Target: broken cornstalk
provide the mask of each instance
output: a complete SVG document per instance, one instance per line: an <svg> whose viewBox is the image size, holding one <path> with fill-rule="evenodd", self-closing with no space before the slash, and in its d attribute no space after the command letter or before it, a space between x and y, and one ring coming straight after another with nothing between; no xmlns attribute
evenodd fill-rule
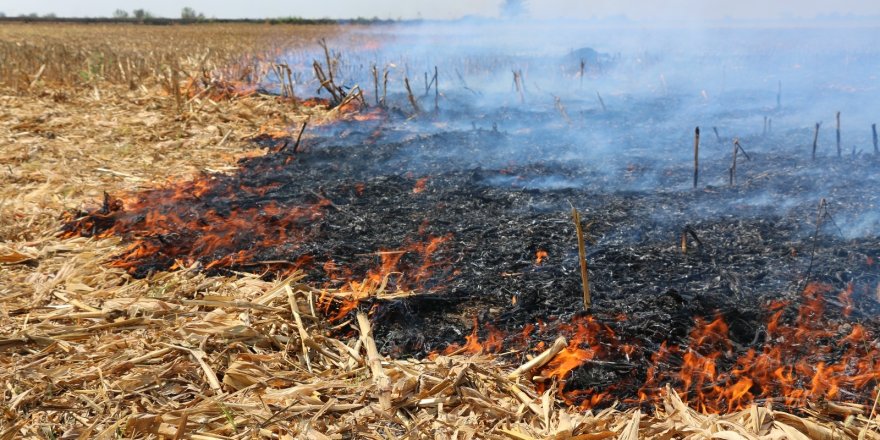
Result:
<svg viewBox="0 0 880 440"><path fill-rule="evenodd" d="M812 160L814 160L815 162L817 149L819 131L821 124L821 122L817 122L815 125L814 137L813 141L812 150Z"/></svg>
<svg viewBox="0 0 880 440"><path fill-rule="evenodd" d="M572 207L572 214L575 225L578 244L579 259L582 283L583 301L584 310L589 310L591 306L591 294L589 282L584 236L581 222L580 215L576 208Z"/></svg>
<svg viewBox="0 0 880 440"><path fill-rule="evenodd" d="M324 50L327 67L328 78L331 84L334 82L333 67L329 50L325 39L322 38L319 42L319 44Z"/></svg>
<svg viewBox="0 0 880 440"><path fill-rule="evenodd" d="M568 115L564 105L563 104L560 97L554 96L555 102L555 106L557 110L568 125L572 125L572 121Z"/></svg>
<svg viewBox="0 0 880 440"><path fill-rule="evenodd" d="M877 132L876 123L872 125L872 138L874 150L875 155L880 153L880 149L878 149L878 136Z"/></svg>
<svg viewBox="0 0 880 440"><path fill-rule="evenodd" d="M374 83L374 100L376 105L378 106L380 105L379 94L379 79L377 65L373 64L371 69Z"/></svg>
<svg viewBox="0 0 880 440"><path fill-rule="evenodd" d="M415 112L417 114L421 113L421 110L413 93L410 86L409 79L405 76L405 87L407 91L409 101Z"/></svg>
<svg viewBox="0 0 880 440"><path fill-rule="evenodd" d="M305 130L309 121L308 117L303 123L297 135L293 149L294 154L299 152L299 147Z"/></svg>
<svg viewBox="0 0 880 440"><path fill-rule="evenodd" d="M694 163L693 186L695 190L698 186L699 172L699 153L700 135L700 131L699 127L695 128L694 153Z"/></svg>
<svg viewBox="0 0 880 440"><path fill-rule="evenodd" d="M294 98L292 71L287 64L276 63L272 67L273 70L280 82L281 97L287 97Z"/></svg>
<svg viewBox="0 0 880 440"><path fill-rule="evenodd" d="M838 157L841 157L842 153L841 140L841 135L840 114L839 110L836 114L836 145L837 149Z"/></svg>
<svg viewBox="0 0 880 440"><path fill-rule="evenodd" d="M521 103L525 104L524 93L524 88L522 74L522 70L513 70L513 79L514 85L516 90L519 95Z"/></svg>
<svg viewBox="0 0 880 440"><path fill-rule="evenodd" d="M603 112L607 112L607 108L605 104L603 99L598 91L596 92L598 100L602 108Z"/></svg>
<svg viewBox="0 0 880 440"><path fill-rule="evenodd" d="M319 63L316 59L313 63L314 74L319 82L319 92L322 87L329 92L332 98L333 106L334 107L340 103L342 99L338 90L332 79L327 76Z"/></svg>
<svg viewBox="0 0 880 440"><path fill-rule="evenodd" d="M385 107L387 100L387 94L388 78L389 72L386 67L384 71L383 76L383 92L381 102L381 107Z"/></svg>
<svg viewBox="0 0 880 440"><path fill-rule="evenodd" d="M434 73L434 79L433 79L435 94L435 112L439 112L439 85L438 68L439 67L435 66Z"/></svg>
<svg viewBox="0 0 880 440"><path fill-rule="evenodd" d="M546 364L568 345L564 337L560 336L554 342L551 347L529 361L523 364L512 372L508 374L507 379L513 380L528 372L539 368Z"/></svg>
<svg viewBox="0 0 880 440"><path fill-rule="evenodd" d="M750 157L742 147L737 137L734 141L734 145L732 163L730 170L730 181L729 183L732 188L735 184L736 180L736 175L737 157L740 152L744 155L747 160L750 160Z"/></svg>

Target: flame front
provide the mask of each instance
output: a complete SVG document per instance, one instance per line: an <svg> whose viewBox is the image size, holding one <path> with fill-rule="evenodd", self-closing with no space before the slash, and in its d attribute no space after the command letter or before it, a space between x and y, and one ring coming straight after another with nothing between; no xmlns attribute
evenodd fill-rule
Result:
<svg viewBox="0 0 880 440"><path fill-rule="evenodd" d="M623 401L633 404L653 402L660 397L666 384L672 384L683 400L698 410L709 413L724 413L742 410L755 401L775 401L786 406L799 408L818 401L843 401L866 405L872 402L871 390L880 383L880 352L874 335L861 324L851 324L825 316L826 296L836 297L843 317L852 311L852 285L836 296L827 285L811 284L806 288L791 325L783 319L791 304L779 302L769 304L771 315L767 322L765 342L758 348L741 350L731 341L729 326L721 316L710 321L697 318L684 347L663 343L655 350L622 342L612 329L592 316L577 316L570 322L553 327L569 339L568 345L534 375L537 381L561 381L564 390L562 394L568 403L586 409L621 398L612 392L617 388L626 388L626 384L616 384L606 389L568 389L567 383L575 370L603 364L625 363L640 357L650 361L635 397L624 397ZM528 325L520 333L504 338L508 346L532 345L534 353L545 349L544 342L530 343L536 326ZM476 326L463 348L466 353L484 353L485 343L478 343ZM443 352L448 354L461 349L457 344ZM551 326L540 325L539 335ZM544 389L544 382L539 382L539 390Z"/></svg>

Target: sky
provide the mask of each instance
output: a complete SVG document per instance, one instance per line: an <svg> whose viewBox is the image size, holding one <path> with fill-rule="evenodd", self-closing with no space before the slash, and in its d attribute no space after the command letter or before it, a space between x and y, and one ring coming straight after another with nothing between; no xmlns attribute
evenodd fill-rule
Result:
<svg viewBox="0 0 880 440"><path fill-rule="evenodd" d="M89 16L109 16L117 9L129 10L143 8L158 16L178 17L182 8L188 5L209 17L224 18L257 18L295 16L310 18L353 18L357 17L446 19L454 19L472 15L490 17L499 16L501 0L320 0L294 0L280 1L258 0L221 1L211 0L30 0L0 0L0 11L9 16L34 13L76 17ZM831 15L880 16L880 1L874 0L588 0L530 0L528 4L529 16L538 19L568 18L583 19L625 16L630 19L640 21L660 19L675 20L768 19L808 18Z"/></svg>

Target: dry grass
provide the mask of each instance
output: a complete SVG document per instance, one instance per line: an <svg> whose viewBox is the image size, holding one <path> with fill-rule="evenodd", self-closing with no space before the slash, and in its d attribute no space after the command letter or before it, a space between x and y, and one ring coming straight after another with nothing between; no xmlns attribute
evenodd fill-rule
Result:
<svg viewBox="0 0 880 440"><path fill-rule="evenodd" d="M238 25L181 27L14 25L0 27L0 77L9 80L0 91L0 400L0 439L25 438L455 438L565 439L706 438L736 439L879 438L872 412L843 406L818 407L813 417L801 418L758 405L726 417L697 414L670 392L653 415L613 410L582 413L559 404L555 387L538 394L526 372L489 356L441 356L431 360L387 359L377 353L365 318L342 324L354 337L335 340L314 305L323 293L292 278L269 283L254 276L207 277L191 269L157 274L139 281L101 263L122 248L117 240L57 239L62 212L98 202L103 192L121 193L204 172L233 170L236 157L257 153L246 139L264 130L286 130L304 117L289 101L257 95L216 100L188 96L183 106L168 91L168 66L178 65L182 87L189 71L242 69L237 62L259 51L305 47L321 34L339 32L338 28ZM113 62L93 63L96 52L123 65Z"/></svg>
<svg viewBox="0 0 880 440"><path fill-rule="evenodd" d="M187 74L195 75L204 71L227 71L231 75L242 75L251 70L260 70L261 61L271 61L280 55L313 46L316 39L339 34L339 27L329 25L300 26L280 25L224 24L153 26L130 24L34 24L10 23L0 26L0 82L17 89L27 89L40 84L71 86L121 84L134 88L168 82L169 68L176 67Z"/></svg>

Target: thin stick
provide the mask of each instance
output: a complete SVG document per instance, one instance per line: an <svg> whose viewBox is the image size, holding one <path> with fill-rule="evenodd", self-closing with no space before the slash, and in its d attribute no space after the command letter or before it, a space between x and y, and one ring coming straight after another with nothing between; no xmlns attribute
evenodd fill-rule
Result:
<svg viewBox="0 0 880 440"><path fill-rule="evenodd" d="M768 117L766 116L764 116L764 122L762 135L766 135L768 131Z"/></svg>
<svg viewBox="0 0 880 440"><path fill-rule="evenodd" d="M735 184L736 176L736 170L737 158L740 146L738 138L736 138L733 143L734 147L733 152L732 164L730 170L730 175L729 184L732 188Z"/></svg>
<svg viewBox="0 0 880 440"><path fill-rule="evenodd" d="M379 106L380 103L379 98L379 79L377 66L374 64L372 67L372 72L374 83L374 96L376 105Z"/></svg>
<svg viewBox="0 0 880 440"><path fill-rule="evenodd" d="M820 229L823 220L827 214L827 203L825 198L821 198L818 207L812 246L808 268L803 278L803 286L799 290L803 291L807 286L812 273Z"/></svg>
<svg viewBox="0 0 880 440"><path fill-rule="evenodd" d="M434 76L433 80L435 91L435 112L439 111L439 83L438 68L436 65L434 71Z"/></svg>
<svg viewBox="0 0 880 440"><path fill-rule="evenodd" d="M387 100L387 91L388 79L389 71L386 69L383 74L383 89L382 104L383 108L386 104Z"/></svg>
<svg viewBox="0 0 880 440"><path fill-rule="evenodd" d="M839 110L836 114L836 145L837 149L838 157L841 157L842 153L841 142L841 135L840 114Z"/></svg>
<svg viewBox="0 0 880 440"><path fill-rule="evenodd" d="M695 128L694 153L694 163L693 186L695 190L698 186L699 172L699 153L700 135L700 131L699 127Z"/></svg>
<svg viewBox="0 0 880 440"><path fill-rule="evenodd" d="M292 70L289 66L285 64L286 74L287 74L289 91L289 95L291 98L295 98L294 89L294 81L292 75Z"/></svg>
<svg viewBox="0 0 880 440"><path fill-rule="evenodd" d="M557 110L568 125L572 125L572 121L570 118L567 114L567 112L564 106L561 101L561 98L554 96L555 102L555 106Z"/></svg>
<svg viewBox="0 0 880 440"><path fill-rule="evenodd" d="M521 103L525 103L524 94L524 88L522 78L522 74L521 70L519 71L514 70L513 75L514 85L519 95Z"/></svg>
<svg viewBox="0 0 880 440"><path fill-rule="evenodd" d="M416 114L421 113L421 110L412 92L408 78L405 77L405 87L407 91L408 95L409 102L410 102Z"/></svg>
<svg viewBox="0 0 880 440"><path fill-rule="evenodd" d="M872 138L874 150L875 155L880 154L880 149L878 149L878 136L877 132L876 123L872 125Z"/></svg>
<svg viewBox="0 0 880 440"><path fill-rule="evenodd" d="M603 111L604 112L608 111L607 110L607 108L605 104L603 99L598 91L597 90L596 94Z"/></svg>
<svg viewBox="0 0 880 440"><path fill-rule="evenodd" d="M456 75L464 89L474 94L475 95L479 96L482 95L478 92L468 87L466 80L464 78L461 73L457 68L455 71Z"/></svg>
<svg viewBox="0 0 880 440"><path fill-rule="evenodd" d="M817 122L815 125L815 129L812 150L812 160L814 160L815 162L817 149L819 131L821 124L821 122Z"/></svg>
<svg viewBox="0 0 880 440"><path fill-rule="evenodd" d="M583 302L584 310L589 310L591 306L591 296L586 258L585 243L581 221L579 213L576 208L572 207L572 212L573 220L575 224L578 243L579 257L583 294Z"/></svg>
<svg viewBox="0 0 880 440"><path fill-rule="evenodd" d="M303 123L298 133L294 146L293 150L294 154L299 152L299 148L303 134L306 128L310 118L307 118Z"/></svg>
<svg viewBox="0 0 880 440"><path fill-rule="evenodd" d="M713 126L713 131L715 135L716 139L719 144L721 144L723 143L718 131L717 127Z"/></svg>
<svg viewBox="0 0 880 440"><path fill-rule="evenodd" d="M28 88L32 88L36 85L43 74L45 70L46 66L45 64L42 64L38 71L35 75L33 80L29 84Z"/></svg>
<svg viewBox="0 0 880 440"><path fill-rule="evenodd" d="M333 67L331 63L331 59L329 51L326 42L324 38L323 38L318 42L324 50L325 54L326 61L327 67L328 78L331 84L334 83Z"/></svg>
<svg viewBox="0 0 880 440"><path fill-rule="evenodd" d="M742 143L737 142L739 145L738 150L738 154L742 154L745 158L748 161L752 160L751 159L747 152L741 144Z"/></svg>
<svg viewBox="0 0 880 440"><path fill-rule="evenodd" d="M273 64L272 66L271 64L271 70L279 80L282 84L281 89L281 93L282 97L286 94L286 90L284 86L284 79L282 75L280 73L277 65Z"/></svg>
<svg viewBox="0 0 880 440"><path fill-rule="evenodd" d="M873 420L876 413L877 407L880 400L880 387L875 387L877 394L873 403L871 412L868 418L869 421ZM865 433L866 435L870 423L866 423L860 432L859 438L866 438Z"/></svg>
<svg viewBox="0 0 880 440"><path fill-rule="evenodd" d="M321 87L328 91L331 95L333 99L333 103L337 104L341 101L341 97L340 97L335 89L335 85L332 80L333 79L328 79L323 70L323 69L317 61L313 61L313 67L315 75L319 82L319 86L318 90L319 92Z"/></svg>

